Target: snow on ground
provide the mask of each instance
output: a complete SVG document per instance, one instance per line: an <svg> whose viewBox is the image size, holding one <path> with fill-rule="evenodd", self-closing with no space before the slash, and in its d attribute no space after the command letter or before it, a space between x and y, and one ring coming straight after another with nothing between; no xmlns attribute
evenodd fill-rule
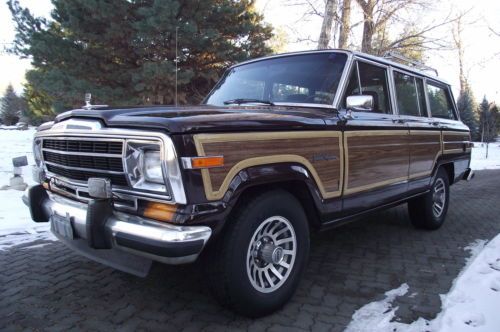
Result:
<svg viewBox="0 0 500 332"><path fill-rule="evenodd" d="M500 143L499 141L488 144L488 158L486 158L486 143L476 142L472 150L472 154L471 167L473 170L494 169L500 169Z"/></svg>
<svg viewBox="0 0 500 332"><path fill-rule="evenodd" d="M405 283L398 288L385 293L385 299L367 304L355 312L352 320L345 331L352 332L378 331L383 332L418 332L422 331L443 332L491 332L500 330L500 234L486 244L485 240L477 240L464 249L470 251L471 255L467 262L465 267L454 282L449 294L441 295L442 305L442 310L435 319L428 321L421 318L411 324L407 324L392 321L398 308L391 306L396 297L407 295L410 286Z"/></svg>
<svg viewBox="0 0 500 332"><path fill-rule="evenodd" d="M54 239L48 231L48 224L38 224L32 221L30 215L29 211L22 201L23 192L15 190L0 190L0 251L11 245L15 245L35 241L39 239ZM35 130L31 129L23 131L15 130L0 130L0 187L9 184L9 180L12 176L13 165L12 164L12 158L26 155L28 158L28 165L34 164L31 146L33 137ZM31 167L23 167L23 177L26 183L30 184L34 183L31 176Z"/></svg>

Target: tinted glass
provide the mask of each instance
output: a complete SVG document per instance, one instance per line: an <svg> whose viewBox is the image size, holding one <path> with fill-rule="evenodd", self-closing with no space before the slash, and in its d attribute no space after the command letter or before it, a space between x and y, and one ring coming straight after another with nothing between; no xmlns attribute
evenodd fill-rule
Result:
<svg viewBox="0 0 500 332"><path fill-rule="evenodd" d="M447 90L431 83L427 83L427 91L431 113L433 117L448 119L456 119L451 101L451 99Z"/></svg>
<svg viewBox="0 0 500 332"><path fill-rule="evenodd" d="M294 103L332 104L348 56L343 53L321 53L319 54L308 54L282 57L259 61L235 67L229 70L206 99L205 104L223 106L225 101L236 99L257 99L275 102Z"/></svg>
<svg viewBox="0 0 500 332"><path fill-rule="evenodd" d="M414 76L394 71L394 79L396 94L398 108L399 114L403 115L420 116L417 90Z"/></svg>

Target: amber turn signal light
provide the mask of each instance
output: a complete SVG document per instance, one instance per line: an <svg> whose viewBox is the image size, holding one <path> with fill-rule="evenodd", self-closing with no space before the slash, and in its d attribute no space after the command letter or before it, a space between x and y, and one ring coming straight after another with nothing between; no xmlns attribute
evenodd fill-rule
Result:
<svg viewBox="0 0 500 332"><path fill-rule="evenodd" d="M196 169L209 168L220 167L224 166L224 157L222 156L205 156L203 157L183 158L183 160L184 168L189 169Z"/></svg>
<svg viewBox="0 0 500 332"><path fill-rule="evenodd" d="M142 213L144 217L167 222L173 221L177 209L175 205L172 205L155 202L147 202Z"/></svg>

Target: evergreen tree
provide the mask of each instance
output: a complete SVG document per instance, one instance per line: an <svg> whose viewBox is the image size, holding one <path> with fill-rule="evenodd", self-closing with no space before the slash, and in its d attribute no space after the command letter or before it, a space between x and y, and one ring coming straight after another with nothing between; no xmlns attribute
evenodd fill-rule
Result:
<svg viewBox="0 0 500 332"><path fill-rule="evenodd" d="M33 125L39 125L44 122L50 121L54 116L53 102L48 96L43 94L36 90L29 84L25 84L24 91L24 98L27 104L25 111L25 116L29 119L29 123Z"/></svg>
<svg viewBox="0 0 500 332"><path fill-rule="evenodd" d="M35 17L16 0L9 0L8 4L15 22L17 34L12 52L18 55L31 58L34 69L27 73L28 83L34 95L41 97L57 112L82 105L84 92L91 92L96 104L163 104L174 103L175 96L176 30L178 43L178 99L180 103L196 103L200 101L228 65L250 58L267 54L271 51L265 42L272 37L272 28L263 24L262 17L254 10L254 0L135 0L125 1L103 0L53 0L54 9L50 20Z"/></svg>
<svg viewBox="0 0 500 332"><path fill-rule="evenodd" d="M478 108L471 90L469 88L465 88L460 94L457 100L457 106L462 122L468 126L471 132L472 139L476 140L480 139L479 128L478 122L477 115L475 111Z"/></svg>
<svg viewBox="0 0 500 332"><path fill-rule="evenodd" d="M496 128L495 137L497 137L500 131L500 111L499 107L495 104L493 104L490 110L492 114L496 121Z"/></svg>
<svg viewBox="0 0 500 332"><path fill-rule="evenodd" d="M480 120L481 141L486 142L490 142L494 141L497 135L497 122L499 121L498 117L498 113L493 111L493 110L485 95L482 101L479 106Z"/></svg>
<svg viewBox="0 0 500 332"><path fill-rule="evenodd" d="M6 125L13 125L17 123L21 114L22 110L22 100L15 92L12 85L9 84L1 101L1 116L2 122Z"/></svg>

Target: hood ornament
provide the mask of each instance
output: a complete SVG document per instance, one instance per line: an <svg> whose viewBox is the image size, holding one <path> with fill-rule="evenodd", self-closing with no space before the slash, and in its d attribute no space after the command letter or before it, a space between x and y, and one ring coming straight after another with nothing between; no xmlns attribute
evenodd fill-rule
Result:
<svg viewBox="0 0 500 332"><path fill-rule="evenodd" d="M85 105L81 107L86 110L91 110L95 108L109 107L107 106L109 105L92 105L91 102L92 97L91 93L85 93Z"/></svg>

